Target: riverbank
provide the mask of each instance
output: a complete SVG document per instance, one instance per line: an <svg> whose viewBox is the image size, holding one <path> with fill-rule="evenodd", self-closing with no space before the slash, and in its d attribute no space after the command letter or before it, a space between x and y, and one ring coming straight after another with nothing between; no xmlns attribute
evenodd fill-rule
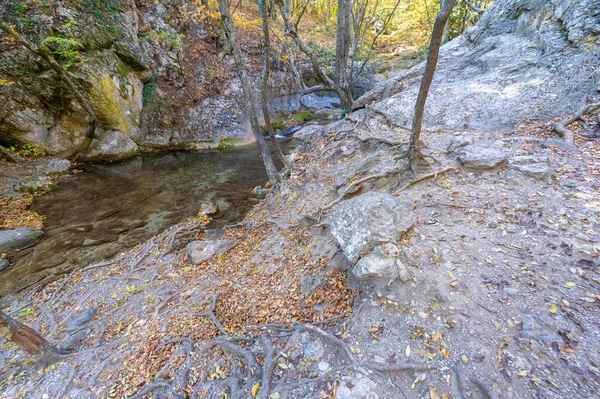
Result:
<svg viewBox="0 0 600 399"><path fill-rule="evenodd" d="M18 165L4 164L13 172L3 174L2 184L7 188L1 197L11 205L1 212L6 214L4 227L9 229L28 228L43 232L44 236L35 247L30 247L32 243L24 242L26 249L8 253L6 257L11 263L3 271L0 280L0 296L5 302L6 296L36 285L43 281L49 282L77 268L113 256L121 251L129 249L172 226L196 215L202 204L214 203L217 208L211 227L216 228L239 222L258 199L252 192L255 186L264 184L267 178L256 147L251 145L243 147L227 147L220 151L151 153L121 162L74 165L69 173L45 175L47 164L52 161L47 158L38 158ZM49 179L54 188L46 194L34 198L32 194L13 191L22 181ZM283 144L286 151L293 147L292 142Z"/></svg>
<svg viewBox="0 0 600 399"><path fill-rule="evenodd" d="M580 129L575 149L545 140L554 136L549 124L533 126L506 134L424 132L431 153L442 163L418 172L424 179L416 181L397 158L396 142L406 142L406 131L391 131L373 115L369 127L346 120L313 131L312 139L293 153L294 171L278 190L274 190L248 214L242 225L223 231L207 231L193 223L179 225L114 259L86 267L57 282L41 286L10 306L9 312L54 342L76 351L41 374L10 344L4 344L1 393L8 397L34 397L39 394L96 397L145 396L150 390L170 395L218 397L220 393L250 395L254 390L269 389L265 397L315 398L322 394L346 398L450 395L517 398L543 395L550 398L594 396L600 386L598 336L600 229L598 195L600 143L594 129ZM194 248L216 240L237 242L236 246L196 265ZM369 211L370 201L392 205L387 215ZM359 254L345 235L361 231ZM93 312L92 317L80 322L76 316ZM375 236L389 227L391 235ZM348 217L347 210L363 210Z"/></svg>

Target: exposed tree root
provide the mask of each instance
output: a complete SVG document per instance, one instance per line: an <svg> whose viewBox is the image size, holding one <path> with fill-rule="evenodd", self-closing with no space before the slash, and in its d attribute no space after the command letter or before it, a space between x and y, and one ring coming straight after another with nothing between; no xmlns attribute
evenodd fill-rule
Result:
<svg viewBox="0 0 600 399"><path fill-rule="evenodd" d="M438 175L452 171L457 171L457 169L452 167L447 167L442 169L422 176L411 181L404 186L395 192L399 193L405 190L411 186L417 183L430 178L437 178Z"/></svg>
<svg viewBox="0 0 600 399"><path fill-rule="evenodd" d="M470 380L489 398L487 399L497 399L497 397L490 387L489 387L482 381L479 378L475 377L471 377Z"/></svg>
<svg viewBox="0 0 600 399"><path fill-rule="evenodd" d="M598 113L600 110L600 103L595 103L587 105L580 109L575 113L565 119L558 122L554 125L554 130L563 137L566 143L573 145L574 143L574 134L567 126L576 121L580 121L580 122L584 128L588 128L586 119L583 117L586 115L592 115ZM600 123L600 113L599 115L599 125Z"/></svg>

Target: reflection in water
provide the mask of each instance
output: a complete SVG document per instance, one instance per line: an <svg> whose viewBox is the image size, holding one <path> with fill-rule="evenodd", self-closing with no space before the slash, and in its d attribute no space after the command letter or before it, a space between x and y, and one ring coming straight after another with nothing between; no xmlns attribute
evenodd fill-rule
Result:
<svg viewBox="0 0 600 399"><path fill-rule="evenodd" d="M18 253L7 270L0 274L0 297L33 285L46 278L62 274L113 255L122 250L133 246L196 214L202 203L213 202L218 203L219 211L212 224L214 228L241 219L253 204L249 200L253 187L266 183L267 177L257 147L249 147L224 153L204 153L174 152L156 156L145 156L118 163L86 165L81 172L50 194L37 198L31 209L46 217L45 239L35 247Z"/></svg>

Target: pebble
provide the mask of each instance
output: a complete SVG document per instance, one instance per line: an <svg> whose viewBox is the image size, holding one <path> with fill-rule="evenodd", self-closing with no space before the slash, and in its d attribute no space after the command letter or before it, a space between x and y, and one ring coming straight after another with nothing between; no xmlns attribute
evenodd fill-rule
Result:
<svg viewBox="0 0 600 399"><path fill-rule="evenodd" d="M319 371L324 372L325 372L329 371L330 367L329 363L325 362L320 362L319 361L318 366Z"/></svg>
<svg viewBox="0 0 600 399"><path fill-rule="evenodd" d="M9 261L3 258L0 258L0 272L7 268L9 265Z"/></svg>
<svg viewBox="0 0 600 399"><path fill-rule="evenodd" d="M506 287L504 287L503 290L504 293L508 295L517 295L519 293L518 289L514 288Z"/></svg>
<svg viewBox="0 0 600 399"><path fill-rule="evenodd" d="M428 314L424 312L419 312L418 315L420 318L425 319L428 317Z"/></svg>

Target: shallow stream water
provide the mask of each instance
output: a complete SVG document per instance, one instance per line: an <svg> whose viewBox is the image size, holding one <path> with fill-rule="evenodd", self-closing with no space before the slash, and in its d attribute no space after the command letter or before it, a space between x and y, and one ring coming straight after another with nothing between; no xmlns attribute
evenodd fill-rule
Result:
<svg viewBox="0 0 600 399"><path fill-rule="evenodd" d="M197 214L202 203L212 202L218 204L219 210L210 226L217 227L240 220L254 204L252 193L253 188L266 182L268 178L257 146L247 146L222 153L172 152L160 155L142 156L118 163L85 165L81 170L52 193L37 198L31 208L46 218L44 239L35 247L19 252L11 261L11 266L0 275L0 299L42 281L104 259L144 241L168 228Z"/></svg>

